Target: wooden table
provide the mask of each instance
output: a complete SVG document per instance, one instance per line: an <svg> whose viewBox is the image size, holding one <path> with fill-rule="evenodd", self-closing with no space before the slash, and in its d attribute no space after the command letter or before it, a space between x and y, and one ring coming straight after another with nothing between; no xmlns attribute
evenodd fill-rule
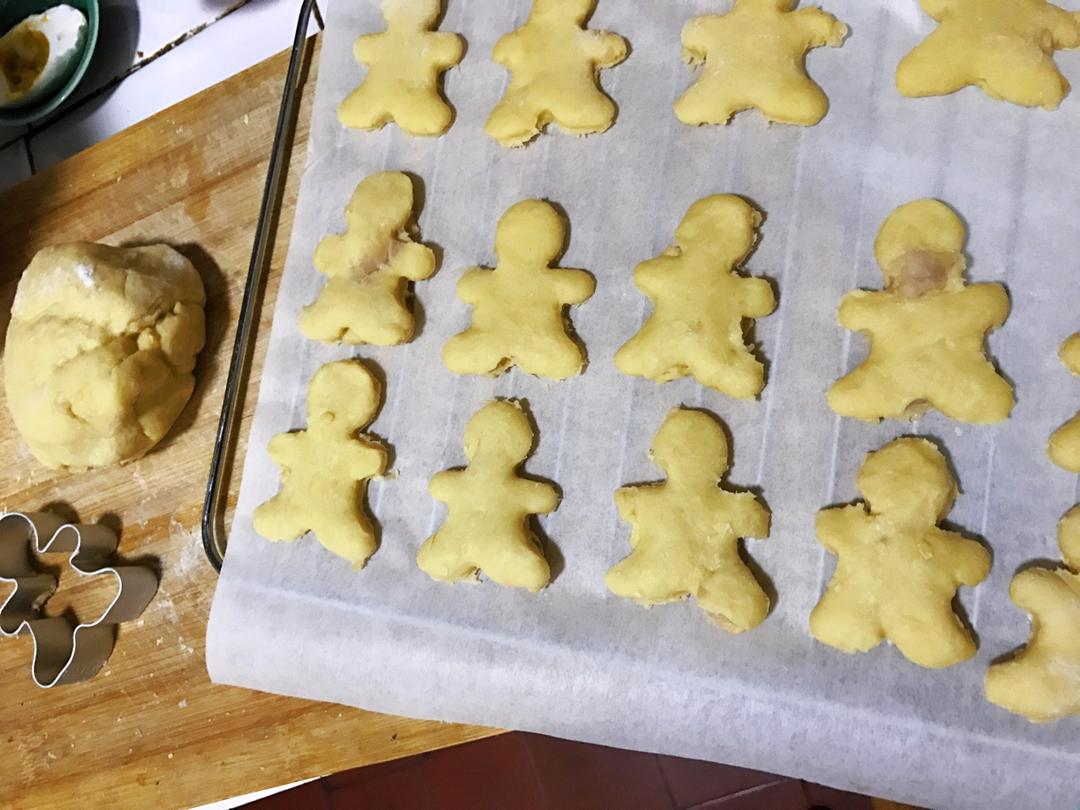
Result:
<svg viewBox="0 0 1080 810"><path fill-rule="evenodd" d="M140 621L121 627L113 656L99 676L88 682L43 692L30 679L30 639L0 640L0 787L0 806L26 807L103 805L120 806L187 806L495 734L483 728L411 720L210 684L204 664L204 634L216 576L203 555L198 524L230 351L287 63L284 53L197 95L46 171L0 195L0 331L2 335L19 275L37 249L55 241L94 240L116 244L168 241L195 262L207 287L208 344L199 359L195 394L170 436L147 458L121 468L79 473L50 472L29 456L4 408L0 408L0 453L10 460L0 470L0 508L35 511L51 503L76 512L82 521L110 520L121 528L121 554L160 567L160 590ZM266 297L272 305L285 256L306 145L314 81L314 66L308 75ZM72 606L87 617L109 594L99 583L79 584L62 575L60 592L49 604L50 613ZM273 307L266 306L260 327L253 379L258 380ZM253 395L245 405L245 437L254 401Z"/></svg>
<svg viewBox="0 0 1080 810"><path fill-rule="evenodd" d="M207 287L207 345L199 359L195 394L170 435L150 456L121 468L71 474L47 470L29 456L4 409L0 408L0 453L10 461L0 469L0 509L9 510L55 509L86 522L104 521L120 530L123 558L156 566L162 576L159 592L141 619L120 629L115 651L103 671L91 681L47 691L34 687L29 674L31 642L24 638L0 641L0 807L83 807L89 802L115 807L188 806L497 734L493 729L414 720L212 685L203 664L205 628L216 576L202 554L199 519L228 361L288 58L282 53L0 194L0 334L4 333L17 279L34 253L45 244L86 239L117 244L167 241L180 249L197 265ZM307 142L318 41L310 40L303 100L271 264L266 300L273 303L284 261ZM47 604L50 615L71 609L85 618L101 608L110 593L99 582L78 582L60 567L60 592ZM259 325L252 380L259 380L273 306L267 305ZM254 385L244 409L239 458L254 406ZM881 809L902 807L888 802L874 802ZM57 567L63 558L42 561Z"/></svg>

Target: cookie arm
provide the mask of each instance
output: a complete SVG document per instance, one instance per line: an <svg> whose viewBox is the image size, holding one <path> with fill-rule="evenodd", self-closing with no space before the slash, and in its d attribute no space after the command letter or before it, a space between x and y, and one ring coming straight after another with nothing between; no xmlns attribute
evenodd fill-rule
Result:
<svg viewBox="0 0 1080 810"><path fill-rule="evenodd" d="M764 278L744 278L740 282L742 303L742 310L745 317L754 318L764 317L772 312L777 307L772 287Z"/></svg>
<svg viewBox="0 0 1080 810"><path fill-rule="evenodd" d="M303 448L306 431L297 431L299 432L282 433L274 435L268 444L268 454L275 463L285 467L292 467L303 455Z"/></svg>
<svg viewBox="0 0 1080 810"><path fill-rule="evenodd" d="M873 293L860 290L856 290L845 295L842 300L838 312L838 323L845 328L854 331L868 331L875 320L875 311L878 307L877 297L881 293Z"/></svg>
<svg viewBox="0 0 1080 810"><path fill-rule="evenodd" d="M989 552L979 542L955 532L935 530L931 542L936 556L940 556L945 564L951 569L957 582L962 585L973 586L983 581L989 573L991 563Z"/></svg>
<svg viewBox="0 0 1080 810"><path fill-rule="evenodd" d="M769 534L771 519L771 513L752 493L738 493L732 495L734 507L736 511L733 516L732 525L739 537L745 538L766 539Z"/></svg>
<svg viewBox="0 0 1080 810"><path fill-rule="evenodd" d="M953 4L953 0L919 0L919 3L925 13L937 22L941 22L943 18L951 8Z"/></svg>
<svg viewBox="0 0 1080 810"><path fill-rule="evenodd" d="M627 47L626 40L621 36L612 32L602 31L591 31L587 30L583 32L587 51L596 64L598 68L610 68L622 62L627 57Z"/></svg>
<svg viewBox="0 0 1080 810"><path fill-rule="evenodd" d="M826 549L838 556L842 554L850 543L851 536L860 530L868 518L861 504L851 506L826 508L818 512L815 525L818 540Z"/></svg>
<svg viewBox="0 0 1080 810"><path fill-rule="evenodd" d="M423 243L407 242L398 242L398 247L394 257L395 268L399 271L402 277L415 281L427 279L435 272L435 257L433 251Z"/></svg>
<svg viewBox="0 0 1080 810"><path fill-rule="evenodd" d="M385 33L374 33L361 36L355 41L353 48L353 56L358 63L365 64L370 64L379 59L381 48L381 41Z"/></svg>
<svg viewBox="0 0 1080 810"><path fill-rule="evenodd" d="M588 273L582 270L563 268L557 271L555 286L559 300L568 304L580 304L592 296L595 290L595 279Z"/></svg>
<svg viewBox="0 0 1080 810"><path fill-rule="evenodd" d="M668 257L661 256L641 263L634 269L633 278L635 286L643 293L654 299L662 290L664 277L669 271L668 264L674 260Z"/></svg>
<svg viewBox="0 0 1080 810"><path fill-rule="evenodd" d="M638 487L632 486L620 487L615 491L614 496L616 507L621 519L625 522L632 525L636 521L637 505Z"/></svg>
<svg viewBox="0 0 1080 810"><path fill-rule="evenodd" d="M431 496L440 502L448 504L455 497L457 490L457 479L460 475L462 471L452 470L448 470L437 473L430 479L428 489Z"/></svg>
<svg viewBox="0 0 1080 810"><path fill-rule="evenodd" d="M540 481L523 481L522 489L524 506L528 514L547 514L556 510L559 504L559 495L554 486Z"/></svg>
<svg viewBox="0 0 1080 810"><path fill-rule="evenodd" d="M1080 15L1066 10L1052 4L1047 4L1044 10L1046 17L1046 24L1050 31L1054 47L1060 49L1070 49L1080 47Z"/></svg>
<svg viewBox="0 0 1080 810"><path fill-rule="evenodd" d="M810 47L819 47L827 45L831 47L840 47L848 31L846 24L842 23L833 15L818 8L812 7L807 7L794 12L794 17L803 27L807 35L807 41Z"/></svg>
<svg viewBox="0 0 1080 810"><path fill-rule="evenodd" d="M387 458L386 449L380 445L365 441L359 446L355 447L352 456L350 468L350 475L357 480L366 479L384 472Z"/></svg>
<svg viewBox="0 0 1080 810"><path fill-rule="evenodd" d="M987 330L997 329L1003 325L1008 315L1010 308L1010 301L1004 285L998 283L983 283L971 285L963 292L968 306L975 308L981 313L981 320Z"/></svg>
<svg viewBox="0 0 1080 810"><path fill-rule="evenodd" d="M452 66L457 64L461 61L464 51L464 42L460 35L450 32L436 32L431 40L432 44L429 48L428 56L439 66Z"/></svg>
<svg viewBox="0 0 1080 810"><path fill-rule="evenodd" d="M497 42L492 52L492 60L509 68L522 59L524 52L523 42L521 33L522 29L517 30L505 35Z"/></svg>
<svg viewBox="0 0 1080 810"><path fill-rule="evenodd" d="M715 30L718 25L722 25L722 15L704 15L695 17L686 22L681 33L684 60L691 64L699 64L705 60L712 43L720 32Z"/></svg>
<svg viewBox="0 0 1080 810"><path fill-rule="evenodd" d="M474 304L485 296L492 271L480 268L474 268L467 271L458 281L456 292L459 299L468 304Z"/></svg>

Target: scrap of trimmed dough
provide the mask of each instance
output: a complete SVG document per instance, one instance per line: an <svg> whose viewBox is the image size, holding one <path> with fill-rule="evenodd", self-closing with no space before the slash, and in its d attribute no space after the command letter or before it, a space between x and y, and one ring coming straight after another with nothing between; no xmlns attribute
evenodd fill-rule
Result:
<svg viewBox="0 0 1080 810"><path fill-rule="evenodd" d="M194 387L194 364L205 339L203 282L190 260L167 244L122 248L83 242L46 247L37 253L19 280L7 332L4 362L4 383L8 407L15 425L35 458L47 467L85 469L121 463L142 457L168 433L189 399Z"/></svg>
<svg viewBox="0 0 1080 810"><path fill-rule="evenodd" d="M619 488L614 495L619 514L631 527L631 554L608 571L604 581L611 592L649 606L695 596L699 607L727 632L740 633L759 625L769 612L770 599L739 554L740 537L765 538L769 535L770 513L751 493L735 493L723 489L721 484L729 466L729 448L723 425L705 412L676 408L669 413L653 441L649 458L667 474L667 481Z"/></svg>
<svg viewBox="0 0 1080 810"><path fill-rule="evenodd" d="M307 404L307 429L274 435L268 446L269 457L281 467L281 488L279 493L253 511L254 530L269 540L296 540L310 530L327 550L351 563L354 568L361 569L377 548L376 532L365 505L367 481L384 472L388 453L383 445L360 431L375 418L381 402L381 385L368 367L359 360L343 360L322 365L310 380Z"/></svg>
<svg viewBox="0 0 1080 810"><path fill-rule="evenodd" d="M1053 61L1054 50L1080 48L1080 17L1043 0L919 0L923 10L940 25L901 61L896 72L896 85L902 95L912 97L946 95L974 84L991 97L1025 106L1055 110L1069 90L1069 85Z"/></svg>
<svg viewBox="0 0 1080 810"><path fill-rule="evenodd" d="M1075 507L1059 522L1058 541L1065 564L1064 568L1030 568L1017 574L1011 582L1009 592L1014 603L1029 614L1031 623L1031 638L1010 660L990 666L985 681L985 693L988 701L1037 723L1052 721L1071 715L1080 715L1080 507Z"/></svg>
<svg viewBox="0 0 1080 810"><path fill-rule="evenodd" d="M839 308L838 323L847 329L865 333L870 341L868 356L859 366L831 386L827 402L838 415L868 420L887 418L901 420L919 416L929 405L957 421L982 424L1006 420L1014 405L1013 390L985 355L985 334L1003 325L1009 310L1009 297L1001 283L965 284L964 227L959 217L946 205L933 199L920 199L898 207L884 222L875 241L875 256L887 281L884 291L856 290L845 295Z"/></svg>
<svg viewBox="0 0 1080 810"><path fill-rule="evenodd" d="M535 0L525 25L499 39L493 51L493 59L511 71L509 86L485 123L485 131L505 147L526 145L551 122L567 133L583 136L606 131L612 124L616 114L615 103L598 87L599 70L613 67L623 61L628 53L626 41L617 34L584 28L597 0Z"/></svg>
<svg viewBox="0 0 1080 810"><path fill-rule="evenodd" d="M446 521L418 550L417 565L433 579L450 582L477 578L481 571L497 584L537 592L548 584L551 573L540 542L529 526L529 516L553 512L559 504L559 493L553 484L523 478L517 471L532 451L534 433L528 417L516 401L491 401L474 414L465 428L464 445L467 467L435 474L428 487L432 496L448 506Z"/></svg>
<svg viewBox="0 0 1080 810"><path fill-rule="evenodd" d="M715 195L698 200L691 206L676 230L675 243L656 258L640 263L634 272L634 285L653 302L653 312L643 326L614 356L615 366L624 374L665 382L690 375L703 385L733 397L753 400L764 387L764 367L745 343L743 321L763 317L774 311L776 304L771 285L765 279L744 277L735 272L753 249L762 215L744 199L733 195Z"/></svg>
<svg viewBox="0 0 1080 810"><path fill-rule="evenodd" d="M987 577L990 567L990 553L978 542L937 526L950 510L958 490L943 455L934 444L921 438L903 437L866 456L856 483L866 502L820 510L816 523L818 540L839 559L827 589L810 615L810 630L816 639L846 652L868 651L887 638L911 661L926 668L943 668L972 657L977 647L970 632L951 607L959 585L974 586Z"/></svg>
<svg viewBox="0 0 1080 810"><path fill-rule="evenodd" d="M432 31L442 10L442 0L383 0L381 8L388 27L383 32L365 35L357 39L353 51L356 62L368 66L367 74L360 86L339 105L337 115L342 124L350 128L379 129L392 120L404 131L413 136L436 136L445 133L453 123L453 110L441 95L439 85L441 74L460 62L464 54L464 41L458 34Z"/></svg>
<svg viewBox="0 0 1080 810"><path fill-rule="evenodd" d="M806 126L817 124L828 111L828 99L820 87L807 74L805 62L807 51L823 46L840 47L848 32L847 26L819 8L809 7L794 11L797 0L736 0L729 13L699 16L688 21L682 31L683 57L692 65L704 64L700 77L673 104L678 120L690 125L727 124L737 112L757 108L769 121Z"/></svg>
<svg viewBox="0 0 1080 810"><path fill-rule="evenodd" d="M299 329L305 337L327 343L394 345L411 340L415 329L415 319L410 307L410 282L429 278L436 271L435 255L429 247L412 241L406 229L413 217L413 181L404 173L391 171L370 175L358 185L346 209L347 228L345 234L327 236L319 244L314 255L315 268L327 277L327 282L315 302L303 309L299 318Z"/></svg>
<svg viewBox="0 0 1080 810"><path fill-rule="evenodd" d="M473 306L472 322L466 330L450 338L443 348L444 365L456 374L501 374L514 364L527 373L558 380L580 374L586 362L585 348L570 334L566 307L584 302L595 292L595 279L584 270L550 267L563 251L567 229L556 208L541 200L524 200L507 209L497 224L495 250L498 261L495 269L470 268L456 285L459 299Z"/></svg>
<svg viewBox="0 0 1080 810"><path fill-rule="evenodd" d="M1057 465L1071 472L1080 473L1080 411L1075 416L1057 429L1050 438L1047 449L1048 456ZM1060 347L1059 356L1066 367L1075 375L1080 375L1080 332L1076 332Z"/></svg>

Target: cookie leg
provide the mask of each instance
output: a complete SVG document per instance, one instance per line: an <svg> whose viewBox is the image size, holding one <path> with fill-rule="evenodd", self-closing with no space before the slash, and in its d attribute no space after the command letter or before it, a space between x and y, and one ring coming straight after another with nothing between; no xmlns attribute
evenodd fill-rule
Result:
<svg viewBox="0 0 1080 810"><path fill-rule="evenodd" d="M770 600L750 570L741 560L737 558L712 574L700 585L697 596L699 606L708 613L727 631L737 633L751 629L761 623L769 612Z"/></svg>
<svg viewBox="0 0 1080 810"><path fill-rule="evenodd" d="M1030 61L1030 66L1018 71L1013 60L1005 62L994 60L985 66L986 74L980 85L988 94L1023 106L1056 109L1069 90L1069 83L1059 71L1055 63L1036 48L1031 48L1027 57Z"/></svg>
<svg viewBox="0 0 1080 810"><path fill-rule="evenodd" d="M690 592L684 583L676 582L669 565L658 555L636 550L611 568L605 576L605 584L610 591L618 596L634 600L648 605L668 602L685 598Z"/></svg>
<svg viewBox="0 0 1080 810"><path fill-rule="evenodd" d="M355 567L362 567L377 548L374 527L364 512L343 504L336 509L330 504L317 521L313 521L312 531L318 541L330 552L348 561Z"/></svg>
<svg viewBox="0 0 1080 810"><path fill-rule="evenodd" d="M476 573L477 566L462 553L465 544L459 539L441 529L423 543L417 554L417 563L419 568L434 579L453 582L473 577Z"/></svg>
<svg viewBox="0 0 1080 810"><path fill-rule="evenodd" d="M471 328L450 338L444 346L443 355L444 363L448 369L457 374L498 374L508 357L510 348L500 345L488 335Z"/></svg>
<svg viewBox="0 0 1080 810"><path fill-rule="evenodd" d="M824 643L848 653L871 650L885 638L877 613L870 611L851 592L838 592L829 588L810 614L810 628L813 636Z"/></svg>
<svg viewBox="0 0 1080 810"><path fill-rule="evenodd" d="M737 111L746 108L735 105L722 88L718 88L714 83L704 80L699 80L690 87L675 101L673 106L676 117L683 123L694 126L708 124L726 125Z"/></svg>
<svg viewBox="0 0 1080 810"><path fill-rule="evenodd" d="M966 78L970 73L971 50L959 42L952 42L941 36L941 29L937 29L900 61L896 73L896 85L902 95L910 97L945 95L958 91L969 83Z"/></svg>
<svg viewBox="0 0 1080 810"><path fill-rule="evenodd" d="M529 94L519 91L508 91L493 109L485 125L485 132L505 146L516 146L525 143L539 132L539 110L530 102Z"/></svg>
<svg viewBox="0 0 1080 810"><path fill-rule="evenodd" d="M868 420L884 418L902 418L906 409L917 396L907 391L897 390L888 366L865 362L835 382L828 391L828 403L834 412L842 416Z"/></svg>
<svg viewBox="0 0 1080 810"><path fill-rule="evenodd" d="M377 94L371 92L367 84L362 84L347 97L339 106L337 112L339 120L345 127L363 129L379 129L391 120L394 116Z"/></svg>
<svg viewBox="0 0 1080 810"><path fill-rule="evenodd" d="M776 94L760 105L761 112L771 121L802 126L810 126L818 123L828 111L828 99L820 87L810 79L789 82L779 88Z"/></svg>
<svg viewBox="0 0 1080 810"><path fill-rule="evenodd" d="M583 348L569 337L563 336L557 339L544 340L517 347L514 352L514 362L521 370L534 375L551 379L562 379L579 374L584 365L586 358ZM563 329L561 322L556 328Z"/></svg>
<svg viewBox="0 0 1080 810"><path fill-rule="evenodd" d="M535 538L527 545L520 543L517 538L513 538L499 547L497 552L482 560L478 560L478 566L484 575L501 585L524 588L535 592L544 587L550 579L550 567Z"/></svg>
<svg viewBox="0 0 1080 810"><path fill-rule="evenodd" d="M305 510L300 505L295 503L283 493L279 494L257 507L253 514L253 525L256 533L268 540L295 540L307 532L310 526Z"/></svg>
<svg viewBox="0 0 1080 810"><path fill-rule="evenodd" d="M975 643L954 613L951 599L932 606L935 613L930 617L917 617L908 612L889 618L886 622L886 634L906 658L921 666L929 668L939 668L952 665L971 657L976 651Z"/></svg>
<svg viewBox="0 0 1080 810"><path fill-rule="evenodd" d="M563 98L576 100L572 102L561 102L552 112L553 121L563 129L574 134L584 135L601 132L609 128L614 121L617 111L616 106L612 100L603 93L589 87L590 92L585 96L585 102L581 101L582 95L567 93Z"/></svg>
<svg viewBox="0 0 1080 810"><path fill-rule="evenodd" d="M933 405L950 418L969 423L985 423L1006 420L1014 404L1013 389L990 363L980 357L969 367L957 370L949 387L933 397Z"/></svg>
<svg viewBox="0 0 1080 810"><path fill-rule="evenodd" d="M669 357L666 348L668 344L663 335L658 335L650 330L648 323L616 352L614 359L615 366L622 373L629 376L639 376L659 382L680 378L686 374L685 367L680 370L678 362Z"/></svg>
<svg viewBox="0 0 1080 810"><path fill-rule="evenodd" d="M437 136L447 131L453 122L453 110L437 93L434 89L424 91L411 93L398 100L394 107L393 117L399 127L411 135L418 136Z"/></svg>
<svg viewBox="0 0 1080 810"><path fill-rule="evenodd" d="M741 399L755 399L764 386L764 366L748 351L736 351L727 357L711 356L690 363L689 371L701 384L730 396Z"/></svg>

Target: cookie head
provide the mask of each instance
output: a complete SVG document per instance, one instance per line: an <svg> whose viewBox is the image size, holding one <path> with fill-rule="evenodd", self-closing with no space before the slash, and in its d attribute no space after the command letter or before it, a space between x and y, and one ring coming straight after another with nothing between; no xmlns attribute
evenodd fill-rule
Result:
<svg viewBox="0 0 1080 810"><path fill-rule="evenodd" d="M590 15L596 0L533 0L532 15L556 16L570 19L581 27Z"/></svg>
<svg viewBox="0 0 1080 810"><path fill-rule="evenodd" d="M496 401L488 404L474 414L467 424L464 434L464 448L466 457L470 464L481 459L490 464L514 468L531 453L534 437L532 427L527 416L515 401Z"/></svg>
<svg viewBox="0 0 1080 810"><path fill-rule="evenodd" d="M917 522L933 525L950 510L956 494L956 485L945 458L935 445L923 439L905 437L893 441L876 451L869 454L858 475L858 488L874 513L906 522Z"/></svg>
<svg viewBox="0 0 1080 810"><path fill-rule="evenodd" d="M726 473L729 466L729 445L725 432L715 419L703 412L677 408L671 411L654 438L650 453L654 463L664 471L669 479L686 480L705 478L711 487Z"/></svg>
<svg viewBox="0 0 1080 810"><path fill-rule="evenodd" d="M541 200L525 200L516 204L506 211L500 219L496 231L496 253L500 261L509 265L548 266L561 254L565 244L565 228L561 217L554 207Z"/></svg>
<svg viewBox="0 0 1080 810"><path fill-rule="evenodd" d="M425 28L429 27L435 23L442 9L442 0L382 0L381 9L384 17L388 22L395 18L405 19L416 23Z"/></svg>
<svg viewBox="0 0 1080 810"><path fill-rule="evenodd" d="M308 396L308 419L309 429L321 429L351 435L372 421L379 407L381 396L381 386L373 374L362 362L355 360L344 360L326 364L319 369L311 379Z"/></svg>
<svg viewBox="0 0 1080 810"><path fill-rule="evenodd" d="M684 252L707 256L718 264L733 265L741 261L751 250L756 240L756 229L761 221L761 215L750 203L735 195L713 195L699 200L690 207L676 231L676 240Z"/></svg>
<svg viewBox="0 0 1080 810"><path fill-rule="evenodd" d="M965 264L962 252L965 238L964 226L958 215L944 203L931 199L919 199L899 207L883 222L875 243L875 257L885 276L887 289L907 298L914 298L931 291L954 290L962 287Z"/></svg>
<svg viewBox="0 0 1080 810"><path fill-rule="evenodd" d="M1066 565L1075 572L1080 573L1080 506L1074 506L1061 520L1058 527L1058 542L1062 557Z"/></svg>

